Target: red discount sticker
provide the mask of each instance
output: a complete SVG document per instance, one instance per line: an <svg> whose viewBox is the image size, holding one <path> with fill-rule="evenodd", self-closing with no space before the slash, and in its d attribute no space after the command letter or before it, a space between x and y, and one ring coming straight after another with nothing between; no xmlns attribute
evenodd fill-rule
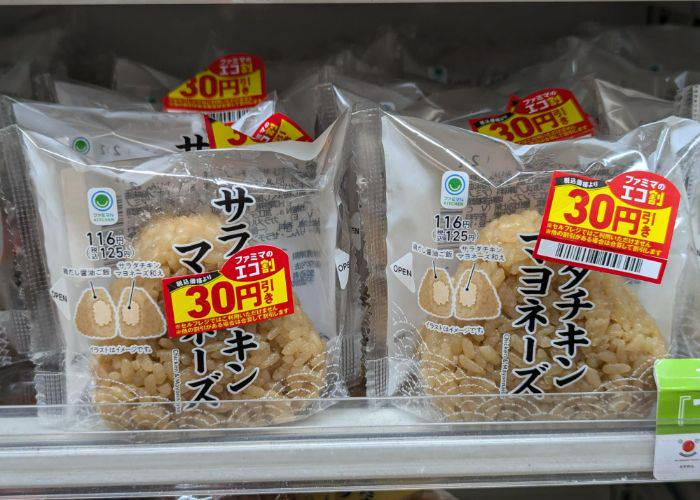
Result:
<svg viewBox="0 0 700 500"><path fill-rule="evenodd" d="M169 338L215 330L225 329L277 318L294 312L293 298L288 256L282 249L268 245L257 245L239 251L225 262L221 270L184 276L170 277L162 280L165 309Z"/></svg>
<svg viewBox="0 0 700 500"><path fill-rule="evenodd" d="M534 253L538 258L656 283L661 283L669 253L680 197L679 191L668 179L655 173L642 171L631 171L619 175L607 182L576 174L564 172L554 172L545 211Z"/></svg>
<svg viewBox="0 0 700 500"><path fill-rule="evenodd" d="M230 126L206 116L204 118L210 149L224 149L240 147L260 143L243 133L235 130Z"/></svg>
<svg viewBox="0 0 700 500"><path fill-rule="evenodd" d="M513 96L508 103L506 113L482 118L471 119L469 123L472 130L485 135L521 144L529 144L542 143L591 136L593 132L593 126L572 92L568 90L559 88L550 88L538 91L523 98Z"/></svg>
<svg viewBox="0 0 700 500"><path fill-rule="evenodd" d="M253 134L254 139L261 142L293 141L312 142L312 139L297 123L287 116L281 113L274 113L261 124Z"/></svg>
<svg viewBox="0 0 700 500"><path fill-rule="evenodd" d="M210 146L213 150L217 148L223 149L268 142L291 141L312 142L312 138L295 122L282 113L274 113L259 126L252 137L234 129L230 126L205 116L205 124Z"/></svg>
<svg viewBox="0 0 700 500"><path fill-rule="evenodd" d="M165 111L179 111L198 112L210 114L214 118L227 124L233 123L240 115L236 110L252 107L263 101L266 95L264 62L258 56L244 53L236 53L217 58L208 67L173 90L164 98L163 107Z"/></svg>

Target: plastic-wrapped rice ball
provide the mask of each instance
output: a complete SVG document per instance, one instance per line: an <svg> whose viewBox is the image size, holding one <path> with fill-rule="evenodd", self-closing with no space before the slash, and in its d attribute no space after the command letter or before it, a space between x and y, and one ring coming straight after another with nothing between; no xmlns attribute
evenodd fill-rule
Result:
<svg viewBox="0 0 700 500"><path fill-rule="evenodd" d="M652 368L654 360L666 354L665 343L655 322L623 279L613 275L590 271L579 285L588 293L579 300L593 304L591 308L581 308L570 322L585 331L589 344L580 343L569 361L560 359L564 351L557 330L562 330L571 309L561 308L561 287L571 278L558 263L544 262L553 272L548 292L539 298L545 307L549 322L538 326L532 335L536 340L530 363L526 361L526 333L521 326L514 325L522 315L515 308L524 301L517 288L524 286L520 267L537 265L524 249L534 247L534 243L524 243L519 236L537 234L542 216L533 210L503 216L487 224L480 233L478 243L502 246L505 262L479 262L474 269L484 273L497 292L501 313L497 318L476 321L428 317L430 321L462 327L469 325L484 327L481 335L447 334L430 330L425 327L421 328L420 374L429 394L464 396L516 391L524 379L513 371L542 365L548 367L534 384L545 393L616 392L654 390ZM494 408L493 398L446 398L438 403L444 413L462 418L482 418ZM558 400L545 398L528 410L556 416ZM598 404L600 413L588 417L603 418L620 406L603 402L602 398ZM579 370L585 372L572 383L561 387L554 383ZM473 262L463 262L453 275L459 277L471 271ZM500 418L509 402L500 400ZM509 333L509 344L504 352L503 337ZM502 381L502 369L507 369L506 379ZM495 301L487 296L483 301ZM502 358L507 351L507 362ZM519 404L511 397L512 404Z"/></svg>
<svg viewBox="0 0 700 500"><path fill-rule="evenodd" d="M302 406L285 404L231 404L226 401L286 398L318 398L325 385L326 371L326 345L296 297L292 314L240 328L251 335L258 348L247 351L245 363L238 367L231 364L233 358L223 353L234 333L226 330L168 339L163 323L162 335L152 338L162 318L163 297L160 279L136 278L133 289L143 295L132 304L138 304L138 310L118 308L118 313L129 333L121 338L94 341L95 345L147 345L151 352L135 354L126 353L108 356L96 356L92 362L95 379L94 399L96 403L167 403L181 401L182 409L170 404L101 406L101 413L110 425L120 428L208 427L227 424L262 424L287 420ZM227 249L215 239L222 221L213 214L167 217L153 221L140 231L134 245L136 259L158 262L166 277L193 274L181 261L182 256L174 251L173 246L203 239L216 243L200 262L206 270L220 269L224 262ZM217 405L201 401L193 408L188 408L199 388L188 384L202 379L205 374L195 372L195 349L204 349L206 353L206 374L220 374L207 393L221 402ZM118 279L111 282L110 293L115 303L132 290L131 280ZM231 393L229 386L250 376L254 373L253 381L239 392ZM148 299L156 306L148 308Z"/></svg>

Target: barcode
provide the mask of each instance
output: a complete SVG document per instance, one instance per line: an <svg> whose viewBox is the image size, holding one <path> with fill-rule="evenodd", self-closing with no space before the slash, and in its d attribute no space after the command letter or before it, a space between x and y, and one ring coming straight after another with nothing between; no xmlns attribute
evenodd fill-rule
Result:
<svg viewBox="0 0 700 500"><path fill-rule="evenodd" d="M551 258L574 263L623 272L639 278L644 277L655 281L660 279L663 269L662 262L642 257L635 257L611 251L602 250L545 239L541 239L537 248L536 256L540 258Z"/></svg>
<svg viewBox="0 0 700 500"><path fill-rule="evenodd" d="M227 124L230 124L235 122L250 111L249 109L232 109L234 110L221 111L208 113L208 116L214 120Z"/></svg>
<svg viewBox="0 0 700 500"><path fill-rule="evenodd" d="M576 262L621 270L633 273L639 273L643 264L643 259L621 254L573 245L569 244L559 243L555 251L555 257Z"/></svg>

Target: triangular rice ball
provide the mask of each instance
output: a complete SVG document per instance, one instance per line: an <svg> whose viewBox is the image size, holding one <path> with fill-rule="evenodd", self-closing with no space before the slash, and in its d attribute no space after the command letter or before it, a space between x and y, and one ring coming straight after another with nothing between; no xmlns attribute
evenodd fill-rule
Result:
<svg viewBox="0 0 700 500"><path fill-rule="evenodd" d="M436 317L444 318L448 318L452 316L453 293L452 281L446 269L442 268L435 268L429 267L421 281L418 294L419 302L420 307L427 313Z"/></svg>
<svg viewBox="0 0 700 500"><path fill-rule="evenodd" d="M470 283L469 280L472 269L467 269L461 275L455 289L455 318L462 320L478 320L493 319L501 316L501 303L495 288L486 274L480 270L475 270Z"/></svg>
<svg viewBox="0 0 700 500"><path fill-rule="evenodd" d="M134 287L132 294L131 287L127 287L121 290L118 308L118 313L119 333L121 337L129 339L142 339L159 337L165 334L166 329L166 325L164 317L160 309L148 293L143 288Z"/></svg>
<svg viewBox="0 0 700 500"><path fill-rule="evenodd" d="M115 307L109 292L103 287L91 287L83 291L77 305L74 317L76 329L83 335L90 338L99 339L107 339L114 338L117 334L117 324L115 316Z"/></svg>

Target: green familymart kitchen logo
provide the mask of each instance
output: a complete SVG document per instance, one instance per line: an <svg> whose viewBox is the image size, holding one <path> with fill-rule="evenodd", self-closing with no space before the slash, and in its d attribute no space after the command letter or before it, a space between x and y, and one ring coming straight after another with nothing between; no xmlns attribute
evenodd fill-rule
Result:
<svg viewBox="0 0 700 500"><path fill-rule="evenodd" d="M442 175L441 190L441 207L448 209L463 209L467 204L468 199L469 179L467 173L460 171L447 171Z"/></svg>
<svg viewBox="0 0 700 500"><path fill-rule="evenodd" d="M87 194L88 208L91 222L96 225L112 225L118 223L118 211L116 194L113 189L105 187L90 188Z"/></svg>
<svg viewBox="0 0 700 500"><path fill-rule="evenodd" d="M72 145L73 149L77 152L82 154L86 154L90 151L91 147L89 140L84 137L78 137L73 140Z"/></svg>

